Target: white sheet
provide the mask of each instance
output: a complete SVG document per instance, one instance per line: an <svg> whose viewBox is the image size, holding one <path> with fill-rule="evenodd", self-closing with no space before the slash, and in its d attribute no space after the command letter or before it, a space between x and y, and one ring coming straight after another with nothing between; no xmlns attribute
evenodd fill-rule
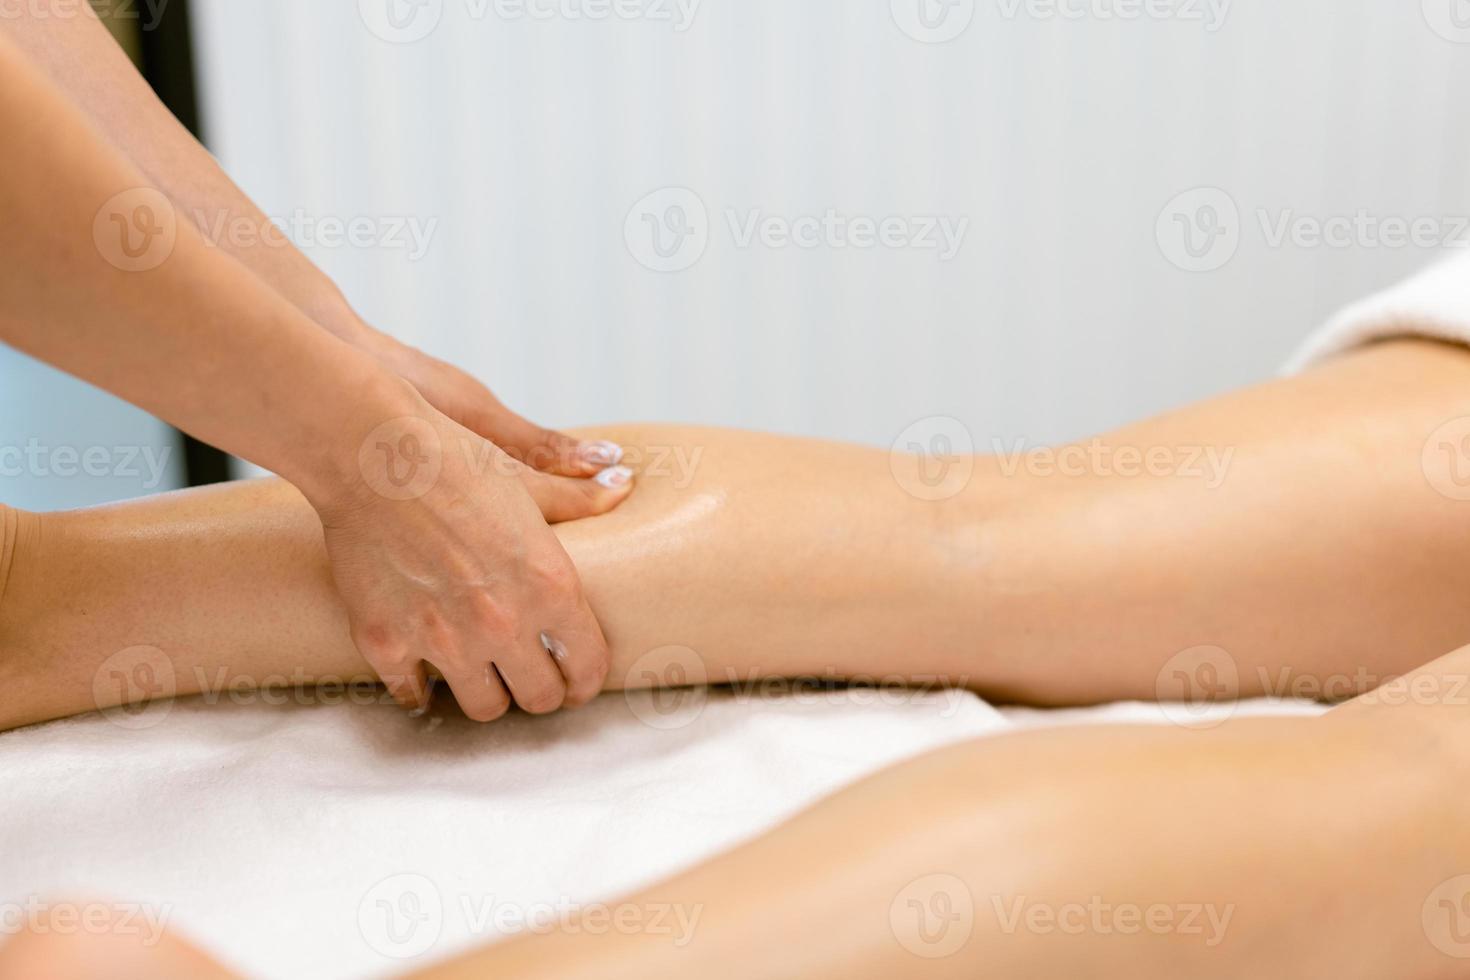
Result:
<svg viewBox="0 0 1470 980"><path fill-rule="evenodd" d="M410 719L391 705L269 706L182 701L138 729L95 715L0 735L5 857L0 867L0 900L14 903L0 921L16 921L27 901L95 894L137 901L251 976L344 978L389 974L510 933L527 916L548 916L570 904L606 900L757 834L837 787L898 760L959 740L1044 724L1168 720L1156 706L1120 705L1091 712L998 712L973 695L956 692L920 695L860 691L751 697L726 694L607 695L581 712L544 719L514 716L489 727L456 720ZM388 933L389 913L417 900L423 916L415 929ZM1310 706L1253 704L1219 711L1316 711Z"/></svg>
<svg viewBox="0 0 1470 980"><path fill-rule="evenodd" d="M1159 706L1129 704L1082 711L996 711L971 695L879 696L862 691L739 699L733 695L607 695L581 712L537 720L518 715L491 726L409 717L386 705L288 706L177 703L139 729L96 715L0 735L0 930L13 925L36 903L64 895L101 895L139 902L252 976L344 978L388 974L498 937L571 905L608 899L759 833L817 798L887 764L962 739L1045 725L1170 721ZM1297 360L1299 364L1375 337L1413 331L1470 342L1470 257L1461 257L1337 317ZM1298 703L1254 703L1217 709L1220 713L1311 713L1322 709Z"/></svg>
<svg viewBox="0 0 1470 980"><path fill-rule="evenodd" d="M667 874L776 823L806 803L878 767L933 747L1003 728L1002 717L974 696L956 693L877 703L857 694L738 700L729 694L661 696L681 709L659 714L651 693L605 696L583 711L540 720L518 715L489 726L429 718L414 721L392 706L278 707L181 702L150 727L131 731L95 715L0 736L5 859L0 868L0 895L16 902L30 894L126 896L172 912L172 921L253 976L357 977L402 969L376 901L432 882L443 912L415 938L426 943L441 928L427 958L495 938L504 910L604 899ZM371 916L364 936L358 913Z"/></svg>

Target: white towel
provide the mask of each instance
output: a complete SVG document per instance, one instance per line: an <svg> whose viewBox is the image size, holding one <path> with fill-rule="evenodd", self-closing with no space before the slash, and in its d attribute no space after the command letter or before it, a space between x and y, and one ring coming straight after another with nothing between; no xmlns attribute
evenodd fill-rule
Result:
<svg viewBox="0 0 1470 980"><path fill-rule="evenodd" d="M580 711L539 719L517 714L485 727L457 718L412 720L393 705L205 704L198 698L179 701L140 728L93 715L0 735L0 931L11 931L55 897L96 896L119 901L143 934L160 919L251 977L365 977L400 973L659 879L769 828L822 795L885 765L952 742L1005 729L1001 716L970 693L808 692L780 695L610 693ZM648 927L668 928L673 942L683 925L674 914Z"/></svg>
<svg viewBox="0 0 1470 980"><path fill-rule="evenodd" d="M1333 317L1307 340L1288 365L1287 371L1297 371L1343 351L1376 341L1402 336L1420 336L1470 345L1470 250L1456 250L1434 265L1408 280L1346 308Z"/></svg>

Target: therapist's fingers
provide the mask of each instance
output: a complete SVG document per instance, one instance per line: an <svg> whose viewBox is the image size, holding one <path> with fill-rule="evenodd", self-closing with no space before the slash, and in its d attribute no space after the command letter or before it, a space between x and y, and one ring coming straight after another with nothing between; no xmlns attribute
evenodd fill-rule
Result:
<svg viewBox="0 0 1470 980"><path fill-rule="evenodd" d="M591 479L556 476L522 467L519 474L526 489L540 509L544 519L551 524L566 522L607 513L624 501L633 489L633 470L622 466L607 467Z"/></svg>
<svg viewBox="0 0 1470 980"><path fill-rule="evenodd" d="M599 624L585 597L581 595L574 616L542 632L539 639L566 680L567 687L564 707L578 707L587 703L601 693L610 669L611 657L608 644Z"/></svg>
<svg viewBox="0 0 1470 980"><path fill-rule="evenodd" d="M507 407L485 386L457 369L450 369L460 385L470 389L469 395L460 390L465 407L458 413L459 421L477 434L493 443L511 457L538 471L572 477L592 476L609 466L622 462L623 450L615 444L604 440L582 441L530 421Z"/></svg>
<svg viewBox="0 0 1470 980"><path fill-rule="evenodd" d="M622 461L623 450L615 444L604 440L582 441L530 421L506 407L492 391L472 375L450 364L393 341L384 340L391 352L388 362L391 368L414 384L430 403L460 424L499 447L512 457L539 471L565 476L588 477Z"/></svg>
<svg viewBox="0 0 1470 980"><path fill-rule="evenodd" d="M429 703L430 691L424 663L411 653L406 646L399 644L387 645L377 641L371 641L361 634L354 622L352 630L353 643L361 650L374 649L377 654L372 663L380 681L398 704L411 710L422 710Z"/></svg>
<svg viewBox="0 0 1470 980"><path fill-rule="evenodd" d="M557 475L576 477L592 476L622 461L624 450L616 444L605 440L580 441L557 431L538 425L503 407L501 413L486 425L495 431L484 434L510 455L536 470Z"/></svg>
<svg viewBox="0 0 1470 980"><path fill-rule="evenodd" d="M499 657L495 665L517 706L527 713L535 715L551 714L564 706L568 683L538 636L531 636L517 649Z"/></svg>
<svg viewBox="0 0 1470 980"><path fill-rule="evenodd" d="M511 696L494 664L487 662L472 662L457 657L452 663L435 664L438 670L444 678L461 709L467 717L476 722L489 722L497 720L506 714L512 705Z"/></svg>
<svg viewBox="0 0 1470 980"><path fill-rule="evenodd" d="M424 630L420 638L437 673L448 685L465 715L476 722L494 721L506 714L511 705L510 695L495 669L474 645L462 643L465 632L451 630L448 623L438 622Z"/></svg>

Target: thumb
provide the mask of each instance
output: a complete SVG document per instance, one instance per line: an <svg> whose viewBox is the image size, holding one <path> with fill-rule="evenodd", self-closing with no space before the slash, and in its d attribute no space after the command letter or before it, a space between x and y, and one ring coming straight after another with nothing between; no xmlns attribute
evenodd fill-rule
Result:
<svg viewBox="0 0 1470 980"><path fill-rule="evenodd" d="M633 490L633 471L623 466L614 466L602 470L595 478L587 479L552 475L524 467L521 473L522 482L540 509L545 520L551 524L566 522L607 513L624 501Z"/></svg>

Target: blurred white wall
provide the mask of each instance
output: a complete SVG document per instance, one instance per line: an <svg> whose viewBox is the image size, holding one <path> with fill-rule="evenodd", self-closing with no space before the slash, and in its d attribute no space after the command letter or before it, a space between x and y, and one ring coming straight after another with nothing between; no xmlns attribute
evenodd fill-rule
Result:
<svg viewBox="0 0 1470 980"><path fill-rule="evenodd" d="M1398 224L1418 219L1421 244L1470 233L1470 123L1455 95L1470 90L1470 5L1463 0L416 0L195 0L205 106L213 148L246 189L280 217L374 323L480 373L508 402L548 424L648 418L728 424L887 443L916 418L942 413L962 418L983 450L995 439L1068 439L1269 374L1311 327L1337 306L1428 262L1432 248L1396 245ZM892 247L817 229L817 247L780 246L773 234L829 212L847 219L891 219ZM965 230L956 255L912 245L936 217ZM1312 242L1312 228L1334 218L1353 218L1342 245ZM323 233L356 220L359 246L322 244ZM751 217L776 221L744 242ZM405 231L430 233L420 255Z"/></svg>

